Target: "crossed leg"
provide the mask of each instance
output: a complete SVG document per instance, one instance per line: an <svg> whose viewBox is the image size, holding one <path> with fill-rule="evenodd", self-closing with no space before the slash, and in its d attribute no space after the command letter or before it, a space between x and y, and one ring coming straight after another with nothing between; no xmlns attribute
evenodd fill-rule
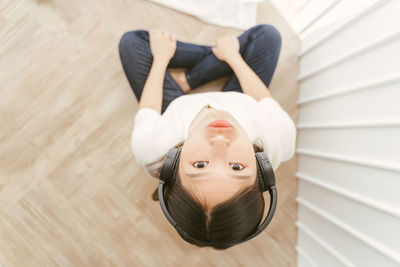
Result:
<svg viewBox="0 0 400 267"><path fill-rule="evenodd" d="M281 36L278 30L271 25L265 24L260 24L250 28L241 34L238 38L240 46L239 52L245 61L253 71L257 74L268 88L278 61L281 48ZM212 52L210 53L200 62L185 73L191 88L195 88L207 82L225 75L230 75L230 77L225 84L221 91L234 91L243 92L238 79L228 64L217 59Z"/></svg>
<svg viewBox="0 0 400 267"><path fill-rule="evenodd" d="M119 43L119 52L122 65L127 78L134 93L138 101L139 101L153 61L153 57L151 52L149 40L149 34L147 30L135 30L124 33ZM182 42L177 40L177 45L175 53L168 64L167 68L192 68L211 52L211 46L206 46ZM172 101L185 93L167 69L166 71L163 85L163 89L162 114Z"/></svg>
<svg viewBox="0 0 400 267"><path fill-rule="evenodd" d="M234 91L243 92L236 76L228 64L217 59L211 50L211 46L193 44L184 42L177 40L177 45L176 50L167 67L163 87L162 114L173 100L187 92L188 88L183 89L177 82L177 78L182 78L181 75L171 69L176 68L187 68L184 72L187 84L190 89L194 89L201 85L218 78L229 75L230 77L223 87L221 91ZM240 45L239 51L246 62L268 87L275 69L279 56L281 45L281 37L279 32L271 25L265 24L261 24L252 27L241 34L238 38ZM122 36L119 45L119 52L123 68L132 89L138 101L140 101L141 94L152 64L153 59L150 48L148 31L144 30L137 30L127 32Z"/></svg>

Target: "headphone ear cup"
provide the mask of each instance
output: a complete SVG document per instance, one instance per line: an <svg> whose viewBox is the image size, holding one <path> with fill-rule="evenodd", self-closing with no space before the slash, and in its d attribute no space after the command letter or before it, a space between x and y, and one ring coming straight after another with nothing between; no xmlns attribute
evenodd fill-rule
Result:
<svg viewBox="0 0 400 267"><path fill-rule="evenodd" d="M260 188L262 192L265 192L266 190L266 184L263 178L260 166L257 160L257 178L259 185Z"/></svg>
<svg viewBox="0 0 400 267"><path fill-rule="evenodd" d="M160 180L164 181L166 185L168 185L173 184L178 170L179 161L181 149L175 148L171 148L168 152L164 161L163 164L160 175Z"/></svg>
<svg viewBox="0 0 400 267"><path fill-rule="evenodd" d="M273 169L268 157L266 153L264 152L256 152L255 155L256 155L257 167L258 178L261 189L263 193L273 186L275 186L275 177Z"/></svg>

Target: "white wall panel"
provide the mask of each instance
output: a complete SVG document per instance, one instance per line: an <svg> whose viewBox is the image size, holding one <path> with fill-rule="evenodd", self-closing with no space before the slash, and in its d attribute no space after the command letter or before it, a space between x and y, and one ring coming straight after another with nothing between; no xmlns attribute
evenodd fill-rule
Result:
<svg viewBox="0 0 400 267"><path fill-rule="evenodd" d="M400 172L394 171L368 166L313 156L300 154L299 159L299 169L297 175L301 175L327 187L342 194L350 195L358 201L384 211L395 216L400 217L400 196L399 192L400 176Z"/></svg>
<svg viewBox="0 0 400 267"><path fill-rule="evenodd" d="M299 112L299 125L311 125L343 123L371 122L383 121L392 122L396 121L400 123L400 73L398 82L369 88L365 88L347 93L345 91L341 94L303 104Z"/></svg>
<svg viewBox="0 0 400 267"><path fill-rule="evenodd" d="M373 162L382 166L387 165L400 170L400 142L393 142L400 137L400 127L366 127L364 128L335 128L306 130L302 130L298 138L298 147L314 151L318 151L339 156L344 156L348 158L354 158L361 161Z"/></svg>
<svg viewBox="0 0 400 267"><path fill-rule="evenodd" d="M311 1L306 5L305 5L297 22L296 25L298 25L298 29L299 33L304 31L323 16L327 11L335 6L342 1L340 0L319 0L317 1Z"/></svg>
<svg viewBox="0 0 400 267"><path fill-rule="evenodd" d="M301 48L300 55L303 55L313 48L325 41L330 38L335 36L340 31L345 29L359 20L373 12L382 5L390 0L342 0L339 4L335 6L324 16L308 29L301 35Z"/></svg>
<svg viewBox="0 0 400 267"><path fill-rule="evenodd" d="M331 267L348 266L345 262L341 261L341 258L338 258L334 248L327 246L327 244L317 236L314 234L304 226L298 229L299 241L297 251L300 251L300 254L302 254L307 264L312 265L316 267L318 266ZM308 251L312 251L313 258L312 259L308 256L306 252L301 250L302 247L307 247Z"/></svg>
<svg viewBox="0 0 400 267"><path fill-rule="evenodd" d="M328 13L307 30L307 36L301 36L302 45L299 81L300 85L299 98L298 147L296 152L299 156L299 169L296 175L298 182L298 219L296 223L298 230L297 250L299 267L312 266L388 267L400 265L400 14L400 0L343 0ZM332 21L316 30L329 16Z"/></svg>
<svg viewBox="0 0 400 267"><path fill-rule="evenodd" d="M392 33L397 32L400 28L400 21L397 10L400 10L400 1L391 1L384 5L382 5L375 10L368 16L363 17L355 23L350 24L349 26L331 37L328 41L322 43L318 46L311 50L302 57L300 62L302 72L306 73L315 69L317 69L328 63L337 59L351 52L356 51L367 45Z"/></svg>
<svg viewBox="0 0 400 267"><path fill-rule="evenodd" d="M324 211L316 209L312 204L301 199L297 198L298 206L299 221L295 224L300 228L304 226L325 242L328 246L334 248L338 254L347 261L352 263L354 266L367 267L376 267L380 266L385 267L398 267L399 264L382 253L375 248L371 246L363 240L349 232L354 229L349 229L346 225L325 213ZM306 247L306 251L313 260L315 256L313 252ZM343 207L338 206L338 209Z"/></svg>
<svg viewBox="0 0 400 267"><path fill-rule="evenodd" d="M297 247L296 246L297 258L297 266L317 267L319 266L317 265L306 255L304 251Z"/></svg>
<svg viewBox="0 0 400 267"><path fill-rule="evenodd" d="M372 83L378 80L393 78L399 75L400 65L400 34L397 34L394 39L388 41L379 46L369 50L361 54L329 67L321 70L320 71L302 79L300 85L299 99L308 98L319 94L328 93L333 90L338 90L342 88L346 88L352 86L356 86L361 84Z"/></svg>
<svg viewBox="0 0 400 267"><path fill-rule="evenodd" d="M396 251L400 251L400 222L400 218L388 214L379 210L355 201L351 197L347 197L304 180L299 183L299 192L298 197L308 202L313 203L313 205L339 220L356 231L358 235L363 236L373 242L374 246L381 247L383 251L394 255ZM368 218L376 218L376 220L368 220ZM379 227L377 227L377 222L379 222Z"/></svg>

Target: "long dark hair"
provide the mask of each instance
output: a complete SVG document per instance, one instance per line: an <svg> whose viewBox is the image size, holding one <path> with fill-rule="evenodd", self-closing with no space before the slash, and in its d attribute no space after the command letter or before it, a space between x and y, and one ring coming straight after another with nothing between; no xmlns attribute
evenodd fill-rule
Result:
<svg viewBox="0 0 400 267"><path fill-rule="evenodd" d="M212 248L219 250L224 250L234 245L227 245L225 244L236 242L247 237L256 231L263 217L264 205L264 199L260 188L257 179L254 184L241 190L227 200L218 204L209 211L200 203L200 201L187 191L182 185L178 172L174 183L166 188L164 194L166 205L170 213L179 226L192 238L200 241L213 243ZM180 236L186 241L199 247L205 247L203 245L187 240L184 235L177 230ZM257 144L253 144L254 152L263 152L263 147ZM158 201L157 188L152 195L153 201ZM181 148L185 142L183 141L174 146L176 148ZM179 168L179 162L176 167Z"/></svg>

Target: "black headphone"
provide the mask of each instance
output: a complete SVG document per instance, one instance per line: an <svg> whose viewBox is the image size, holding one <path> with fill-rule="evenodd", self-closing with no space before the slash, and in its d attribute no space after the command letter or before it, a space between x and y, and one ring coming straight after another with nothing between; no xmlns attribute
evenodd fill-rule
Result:
<svg viewBox="0 0 400 267"><path fill-rule="evenodd" d="M257 165L257 179L260 187L263 193L268 190L271 198L268 214L263 222L256 232L244 239L228 245L232 246L249 240L253 238L263 231L271 221L276 209L277 203L277 192L275 184L275 175L271 164L265 152L257 152L255 153ZM166 207L164 199L164 191L165 187L174 183L178 169L176 166L179 161L181 150L181 148L171 148L168 152L163 164L160 175L160 181L158 187L158 196L161 208L168 220L174 227L176 229L185 236L187 240L191 240L193 243L195 242L204 246L213 246L214 244L210 242L204 242L199 240L195 240L185 233L182 228L180 228L170 214Z"/></svg>

